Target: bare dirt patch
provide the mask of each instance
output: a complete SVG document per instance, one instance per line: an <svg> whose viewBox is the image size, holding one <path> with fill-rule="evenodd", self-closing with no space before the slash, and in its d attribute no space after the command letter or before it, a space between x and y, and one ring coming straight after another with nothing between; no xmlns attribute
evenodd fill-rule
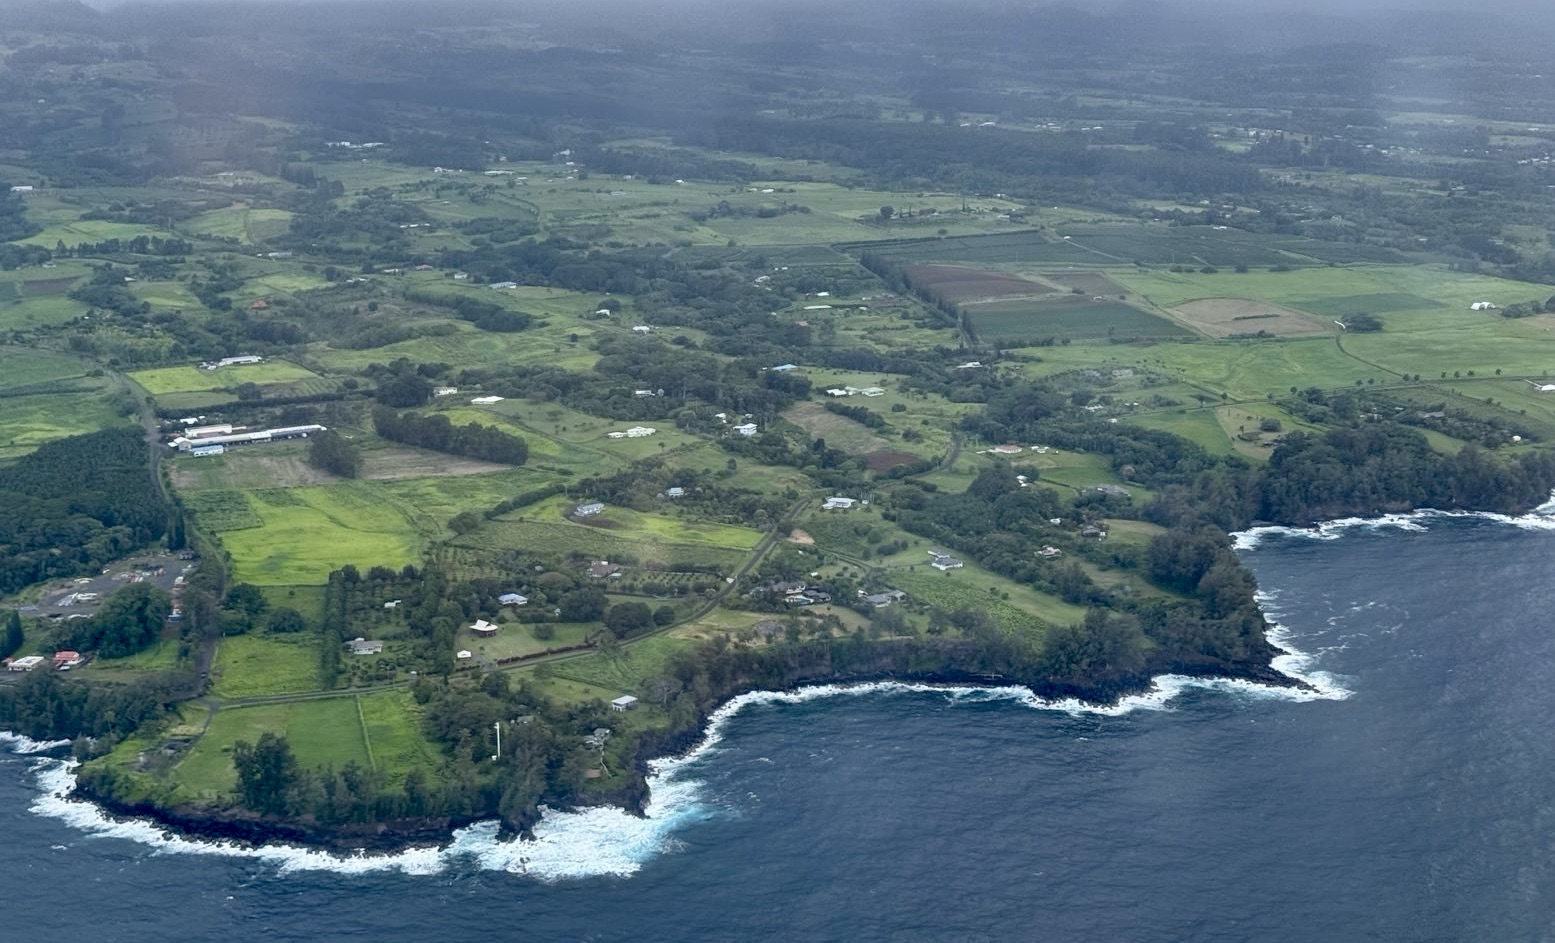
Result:
<svg viewBox="0 0 1555 943"><path fill-rule="evenodd" d="M792 543L802 545L814 545L815 541L812 535L805 531L800 529L794 529L787 539Z"/></svg>
<svg viewBox="0 0 1555 943"><path fill-rule="evenodd" d="M1239 334L1256 334L1261 331L1274 336L1307 336L1328 333L1332 325L1322 318L1294 309L1262 301L1230 298L1192 300L1169 310L1181 320L1215 338Z"/></svg>
<svg viewBox="0 0 1555 943"><path fill-rule="evenodd" d="M326 483L336 480L333 476L308 464L303 454L258 454L265 446L248 446L241 449L232 449L218 461L196 459L178 462L171 472L172 484L178 489L212 488L238 490L302 487Z"/></svg>
<svg viewBox="0 0 1555 943"><path fill-rule="evenodd" d="M373 480L383 480L487 474L511 470L510 466L412 448L393 447L364 451L361 478Z"/></svg>
<svg viewBox="0 0 1555 943"><path fill-rule="evenodd" d="M921 461L921 457L909 453L894 451L883 450L871 453L866 456L868 467L871 472L878 473L886 471L897 466Z"/></svg>
<svg viewBox="0 0 1555 943"><path fill-rule="evenodd" d="M974 300L1019 297L1031 297L1054 293L1054 289L1048 285L1007 273L948 265L923 264L908 267L907 274L915 284L921 285L954 302L964 302Z"/></svg>
<svg viewBox="0 0 1555 943"><path fill-rule="evenodd" d="M38 296L60 294L69 290L79 279L74 276L57 278L28 280L21 283L22 294L29 296Z"/></svg>

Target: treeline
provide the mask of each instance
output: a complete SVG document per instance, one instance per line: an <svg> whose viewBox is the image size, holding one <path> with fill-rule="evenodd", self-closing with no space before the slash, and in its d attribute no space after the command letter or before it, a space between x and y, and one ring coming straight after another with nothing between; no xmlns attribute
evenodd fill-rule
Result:
<svg viewBox="0 0 1555 943"><path fill-rule="evenodd" d="M511 310L493 303L480 301L466 296L458 296L429 291L407 290L403 296L408 300L449 309L455 316L484 331L509 333L522 331L532 324L532 316L524 312Z"/></svg>
<svg viewBox="0 0 1555 943"><path fill-rule="evenodd" d="M888 425L886 419L879 414L865 407L849 405L833 401L824 402L824 408L831 413L851 419L872 429L885 429Z"/></svg>
<svg viewBox="0 0 1555 943"><path fill-rule="evenodd" d="M144 675L126 684L102 685L69 680L53 670L34 670L16 684L0 685L0 729L11 730L36 740L45 740L83 737L114 738L126 736L142 724L161 716L178 696L179 678L171 675Z"/></svg>
<svg viewBox="0 0 1555 943"><path fill-rule="evenodd" d="M30 222L27 218L25 201L16 193L11 192L11 183L0 179L0 243L9 242L22 239L39 232L41 228Z"/></svg>
<svg viewBox="0 0 1555 943"><path fill-rule="evenodd" d="M348 440L334 431L326 429L311 436L308 454L308 462L315 467L334 475L345 478L356 478L360 473L362 462L359 450Z"/></svg>
<svg viewBox="0 0 1555 943"><path fill-rule="evenodd" d="M513 465L523 465L529 456L525 439L494 427L475 423L455 426L445 415L437 414L426 416L380 407L373 411L374 430L381 437L403 444L481 460Z"/></svg>
<svg viewBox="0 0 1555 943"><path fill-rule="evenodd" d="M168 522L168 509L150 471L145 441L138 429L121 428L49 442L9 467L0 468L0 592L8 593L43 580L97 572L104 564L163 536Z"/></svg>

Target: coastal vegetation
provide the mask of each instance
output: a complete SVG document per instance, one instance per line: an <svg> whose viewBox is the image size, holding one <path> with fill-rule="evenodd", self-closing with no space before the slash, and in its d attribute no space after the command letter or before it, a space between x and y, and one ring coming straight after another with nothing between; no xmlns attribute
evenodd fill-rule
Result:
<svg viewBox="0 0 1555 943"><path fill-rule="evenodd" d="M547 808L645 802L647 760L688 747L717 706L749 689L871 679L1027 685L1044 694L1110 700L1167 671L1281 683L1252 577L1231 548L1233 530L1434 507L1522 513L1555 489L1549 214L1554 133L1486 62L1478 96L1431 113L1333 65L1341 46L1285 52L1283 77L1223 81L1198 67L1192 37L1162 26L1141 69L1097 80L1101 35L1040 12L997 57L957 29L880 40L884 54L829 37L803 69L725 23L694 57L625 38L610 56L532 53L486 11L456 7L427 61L384 65L380 51L410 28L391 17L326 50L276 24L212 22L185 43L182 70L160 69L174 13L150 7L66 17L44 30L0 34L0 148L0 587L6 656L43 658L0 683L0 728L77 739L82 791L114 807L239 837L383 845L491 816L522 832ZM262 96L270 66L235 84L215 68L240 50L246 62L310 62L294 99ZM1377 54L1382 74L1444 73L1464 63L1403 38ZM178 576L132 559L154 547L185 554ZM548 24L553 50L594 48L576 27ZM971 51L988 67L973 75L939 64ZM925 64L903 87L901 55Z"/></svg>

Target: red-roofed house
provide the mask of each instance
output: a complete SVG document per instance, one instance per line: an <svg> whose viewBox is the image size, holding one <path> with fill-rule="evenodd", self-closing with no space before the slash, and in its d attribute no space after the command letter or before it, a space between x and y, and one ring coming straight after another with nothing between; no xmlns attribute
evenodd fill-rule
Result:
<svg viewBox="0 0 1555 943"><path fill-rule="evenodd" d="M266 301L262 299L255 301L249 306L250 310L264 310L269 307Z"/></svg>
<svg viewBox="0 0 1555 943"><path fill-rule="evenodd" d="M53 666L57 669L66 669L74 667L80 664L84 661L83 657L78 652L70 650L62 650L54 653L53 658Z"/></svg>

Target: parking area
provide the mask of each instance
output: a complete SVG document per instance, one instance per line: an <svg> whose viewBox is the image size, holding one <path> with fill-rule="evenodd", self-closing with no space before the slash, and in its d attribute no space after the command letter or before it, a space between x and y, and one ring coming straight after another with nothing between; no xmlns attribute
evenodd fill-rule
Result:
<svg viewBox="0 0 1555 943"><path fill-rule="evenodd" d="M71 620L91 617L98 609L106 598L122 587L145 582L172 593L195 565L194 555L186 552L153 552L135 555L116 562L96 576L57 581L46 588L38 604L21 609L24 616L46 618L52 621Z"/></svg>

